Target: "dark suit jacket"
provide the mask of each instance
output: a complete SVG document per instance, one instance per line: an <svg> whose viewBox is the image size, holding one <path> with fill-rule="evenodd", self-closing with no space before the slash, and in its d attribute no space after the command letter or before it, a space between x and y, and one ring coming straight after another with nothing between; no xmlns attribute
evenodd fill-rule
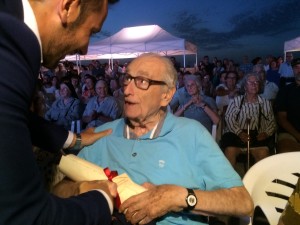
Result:
<svg viewBox="0 0 300 225"><path fill-rule="evenodd" d="M29 108L34 91L40 65L40 48L37 39L31 30L22 22L22 7L21 0L0 0L0 225L13 224L27 225L36 224L47 224L51 225L60 224L72 225L103 224L110 224L111 218L107 203L103 195L96 191L92 191L76 197L65 199L61 199L51 195L45 191L39 171L33 154L30 127L31 123ZM38 124L31 127L35 127L36 131L39 131Z"/></svg>

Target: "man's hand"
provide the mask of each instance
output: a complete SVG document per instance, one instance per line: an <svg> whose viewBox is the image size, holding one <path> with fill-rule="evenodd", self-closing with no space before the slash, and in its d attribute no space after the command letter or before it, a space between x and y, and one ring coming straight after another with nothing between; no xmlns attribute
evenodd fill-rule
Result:
<svg viewBox="0 0 300 225"><path fill-rule="evenodd" d="M82 142L81 143L81 147L87 146L92 144L99 139L112 133L112 129L110 129L95 133L95 131L94 133L95 128L91 127L89 128L88 128L82 132L81 133Z"/></svg>
<svg viewBox="0 0 300 225"><path fill-rule="evenodd" d="M115 198L117 194L117 185L114 183L107 180L95 181L87 181L75 182L67 178L65 178L54 187L52 191L53 194L62 198L68 198L66 197L76 196L83 193L87 192L91 190L98 189L105 191L111 199Z"/></svg>
<svg viewBox="0 0 300 225"><path fill-rule="evenodd" d="M146 187L150 189L140 194L131 197L124 202L120 207L120 212L124 213L127 220L134 224L146 224L155 219L166 214L171 211L176 212L183 210L184 207L186 207L185 197L187 194L187 192L185 188L174 185L161 185L157 186L151 185L146 185ZM184 197L180 197L178 196L184 196Z"/></svg>
<svg viewBox="0 0 300 225"><path fill-rule="evenodd" d="M114 202L113 200L117 195L117 185L114 183L110 181L106 180L103 180L99 181L88 181L80 182L78 188L78 194L80 194L96 189L100 189L106 192L110 198L112 202Z"/></svg>

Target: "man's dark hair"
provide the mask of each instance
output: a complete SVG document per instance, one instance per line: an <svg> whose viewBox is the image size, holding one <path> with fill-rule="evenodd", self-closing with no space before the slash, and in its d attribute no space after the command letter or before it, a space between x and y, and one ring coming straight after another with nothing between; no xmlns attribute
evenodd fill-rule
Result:
<svg viewBox="0 0 300 225"><path fill-rule="evenodd" d="M108 0L109 5L110 4L114 4L118 2L120 0Z"/></svg>
<svg viewBox="0 0 300 225"><path fill-rule="evenodd" d="M84 22L88 14L98 11L102 6L103 2L103 0L81 0L81 8L79 17L72 26L73 27L75 27L79 25ZM108 4L112 5L120 1L118 0L108 0Z"/></svg>

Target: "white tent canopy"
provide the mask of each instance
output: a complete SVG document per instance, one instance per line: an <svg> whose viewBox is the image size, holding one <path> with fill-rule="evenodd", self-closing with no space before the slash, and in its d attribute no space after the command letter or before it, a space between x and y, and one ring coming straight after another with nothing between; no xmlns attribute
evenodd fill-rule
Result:
<svg viewBox="0 0 300 225"><path fill-rule="evenodd" d="M89 45L87 55L80 56L80 60L103 59L111 59L134 58L145 52L154 52L164 56L168 56L183 55L184 59L184 67L185 65L185 55L189 55L194 54L196 57L196 63L197 61L197 46L189 42L184 39L176 37L167 32L157 25L147 25L145 26L141 26L124 28L112 36L102 40L94 42ZM67 56L65 60L76 60L76 56Z"/></svg>
<svg viewBox="0 0 300 225"><path fill-rule="evenodd" d="M284 54L285 52L284 57L285 57L287 52L291 52L300 51L300 37L297 37L297 38L287 41L285 41L284 46Z"/></svg>
<svg viewBox="0 0 300 225"><path fill-rule="evenodd" d="M297 37L297 38L287 41L284 43L284 51L287 52L296 51L300 51L300 37Z"/></svg>

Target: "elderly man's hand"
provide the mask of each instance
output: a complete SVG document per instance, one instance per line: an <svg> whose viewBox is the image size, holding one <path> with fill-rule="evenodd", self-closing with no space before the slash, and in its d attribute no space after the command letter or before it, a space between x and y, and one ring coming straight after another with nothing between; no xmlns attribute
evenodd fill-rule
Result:
<svg viewBox="0 0 300 225"><path fill-rule="evenodd" d="M99 139L112 133L112 129L105 130L100 132L94 132L95 128L91 127L89 128L88 128L82 132L81 133L82 142L81 143L81 147L87 146L92 144Z"/></svg>
<svg viewBox="0 0 300 225"><path fill-rule="evenodd" d="M120 208L120 212L124 213L127 220L134 224L146 224L155 219L166 214L171 211L176 212L183 210L184 207L186 207L185 196L186 198L187 193L186 189L182 187L174 185L162 185L156 186L152 185L147 185L148 190L140 194L133 196L125 201Z"/></svg>

